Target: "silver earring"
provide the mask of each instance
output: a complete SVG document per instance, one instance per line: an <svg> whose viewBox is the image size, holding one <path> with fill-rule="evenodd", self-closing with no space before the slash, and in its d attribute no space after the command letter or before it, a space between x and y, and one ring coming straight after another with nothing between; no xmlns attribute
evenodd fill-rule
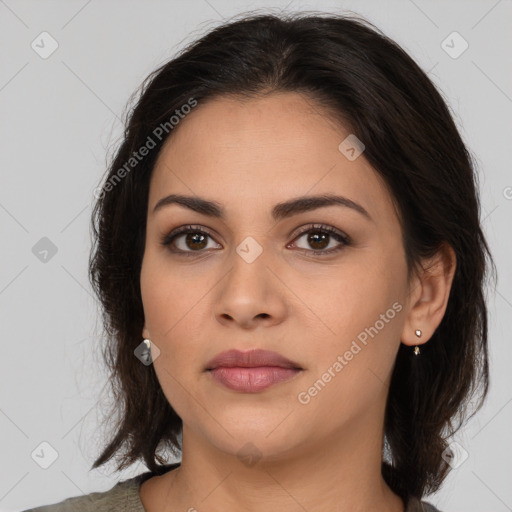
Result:
<svg viewBox="0 0 512 512"><path fill-rule="evenodd" d="M417 346L415 346L414 351L414 353L416 356L420 354L420 348ZM422 333L422 331L418 329L414 331L417 337L421 337Z"/></svg>
<svg viewBox="0 0 512 512"><path fill-rule="evenodd" d="M151 346L151 340L147 339L144 339L143 341L146 345L149 350Z"/></svg>

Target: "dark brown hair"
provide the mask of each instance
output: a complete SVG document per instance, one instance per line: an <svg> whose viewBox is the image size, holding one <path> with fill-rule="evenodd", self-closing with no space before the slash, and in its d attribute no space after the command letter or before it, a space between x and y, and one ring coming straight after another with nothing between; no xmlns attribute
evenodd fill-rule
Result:
<svg viewBox="0 0 512 512"><path fill-rule="evenodd" d="M113 158L94 207L92 221L94 241L90 258L90 280L103 308L103 322L106 329L105 360L111 372L111 383L115 398L113 436L91 468L97 468L118 455L118 471L141 459L155 474L165 473L163 448L179 455L182 421L165 398L152 365L144 366L133 354L141 340L144 317L140 286L150 179L159 150L173 132L168 120L193 98L199 109L204 102L226 94L248 98L274 92L299 92L316 101L336 117L365 144L364 156L388 186L399 214L409 274L418 269L422 258L433 256L446 243L456 252L457 264L445 316L429 342L421 346L421 362L415 363L410 348L401 343L391 379L385 418L385 450L382 466L383 476L394 492L407 501L411 495L419 498L438 489L450 468L442 456L450 436L481 407L488 391L487 312L483 291L490 264L496 270L479 221L480 211L474 162L463 142L444 100L427 76L401 47L361 17L320 13L267 15L253 13L215 28L149 75L140 88L135 107L127 114L124 136ZM147 141L149 136L156 146L129 170L126 164ZM469 415L470 402L475 410Z"/></svg>

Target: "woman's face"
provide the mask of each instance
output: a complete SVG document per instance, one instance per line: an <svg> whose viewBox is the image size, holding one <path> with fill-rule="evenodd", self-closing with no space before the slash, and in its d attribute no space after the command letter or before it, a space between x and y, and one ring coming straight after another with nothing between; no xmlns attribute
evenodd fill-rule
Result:
<svg viewBox="0 0 512 512"><path fill-rule="evenodd" d="M338 148L350 133L323 116L320 108L300 94L283 93L243 102L227 97L200 104L178 125L159 156L150 186L146 242L141 274L141 287L145 318L143 334L161 350L153 365L165 395L183 422L185 431L223 452L234 455L248 445L263 456L295 455L334 439L352 440L381 428L389 380L409 308L409 292L400 225L386 187L362 155L350 150L350 140ZM207 363L219 353L233 348L243 351L256 348L277 352L303 368L291 378L259 391L245 392L226 387L206 371ZM154 210L156 204L171 193L215 202L223 214L222 218L193 210L173 202ZM360 206L354 208L340 203L311 209L273 208L300 198L326 195L341 196ZM165 246L161 241L174 229L189 225L194 227ZM334 230L334 234L324 234L318 225ZM337 235L350 238L346 246ZM208 233L204 238L198 228Z"/></svg>

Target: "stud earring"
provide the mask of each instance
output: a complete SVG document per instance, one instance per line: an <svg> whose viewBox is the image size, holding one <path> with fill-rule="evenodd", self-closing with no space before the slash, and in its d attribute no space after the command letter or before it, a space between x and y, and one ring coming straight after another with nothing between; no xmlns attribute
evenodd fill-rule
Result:
<svg viewBox="0 0 512 512"><path fill-rule="evenodd" d="M415 346L414 351L414 353L416 356L420 354L420 348L417 346ZM417 337L421 337L422 331L418 329L414 331Z"/></svg>

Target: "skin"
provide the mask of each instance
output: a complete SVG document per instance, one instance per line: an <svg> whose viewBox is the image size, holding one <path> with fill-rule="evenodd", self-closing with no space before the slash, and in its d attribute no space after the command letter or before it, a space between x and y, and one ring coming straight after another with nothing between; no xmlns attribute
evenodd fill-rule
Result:
<svg viewBox="0 0 512 512"><path fill-rule="evenodd" d="M408 283L400 223L386 186L362 155L352 162L337 149L349 132L328 118L313 101L297 93L276 93L246 101L225 97L200 104L176 127L159 156L150 184L145 253L140 278L145 320L142 334L161 350L153 365L165 395L183 421L183 450L181 467L160 477L152 477L141 486L140 497L147 512L178 510L241 511L404 511L403 501L386 485L381 475L384 412L392 367L401 342L412 347L428 341L444 316L455 267L455 257L451 248L445 248L429 262L430 270L421 272ZM240 393L216 384L204 370L208 361L221 350L260 348L276 351L300 365L304 370L290 380L256 393ZM298 394L308 390L367 327L372 326L396 301L403 307L333 379L305 405L298 401ZM322 207L275 222L269 214L274 204L301 196L327 193L344 195L367 209L372 221L350 208L339 206ZM224 221L172 204L152 213L156 202L171 193L198 196L221 203L227 213ZM159 243L172 229L188 224L198 225L210 232L207 246L199 250L183 236L175 240L175 248L192 253L190 257L178 255ZM351 245L342 246L332 237L322 245L310 245L307 234L298 236L299 229L317 223L326 224L351 237ZM235 251L246 237L253 237L263 252L250 264ZM245 464L236 453L249 442L260 458L255 465ZM340 251L315 257L313 249L341 247Z"/></svg>

